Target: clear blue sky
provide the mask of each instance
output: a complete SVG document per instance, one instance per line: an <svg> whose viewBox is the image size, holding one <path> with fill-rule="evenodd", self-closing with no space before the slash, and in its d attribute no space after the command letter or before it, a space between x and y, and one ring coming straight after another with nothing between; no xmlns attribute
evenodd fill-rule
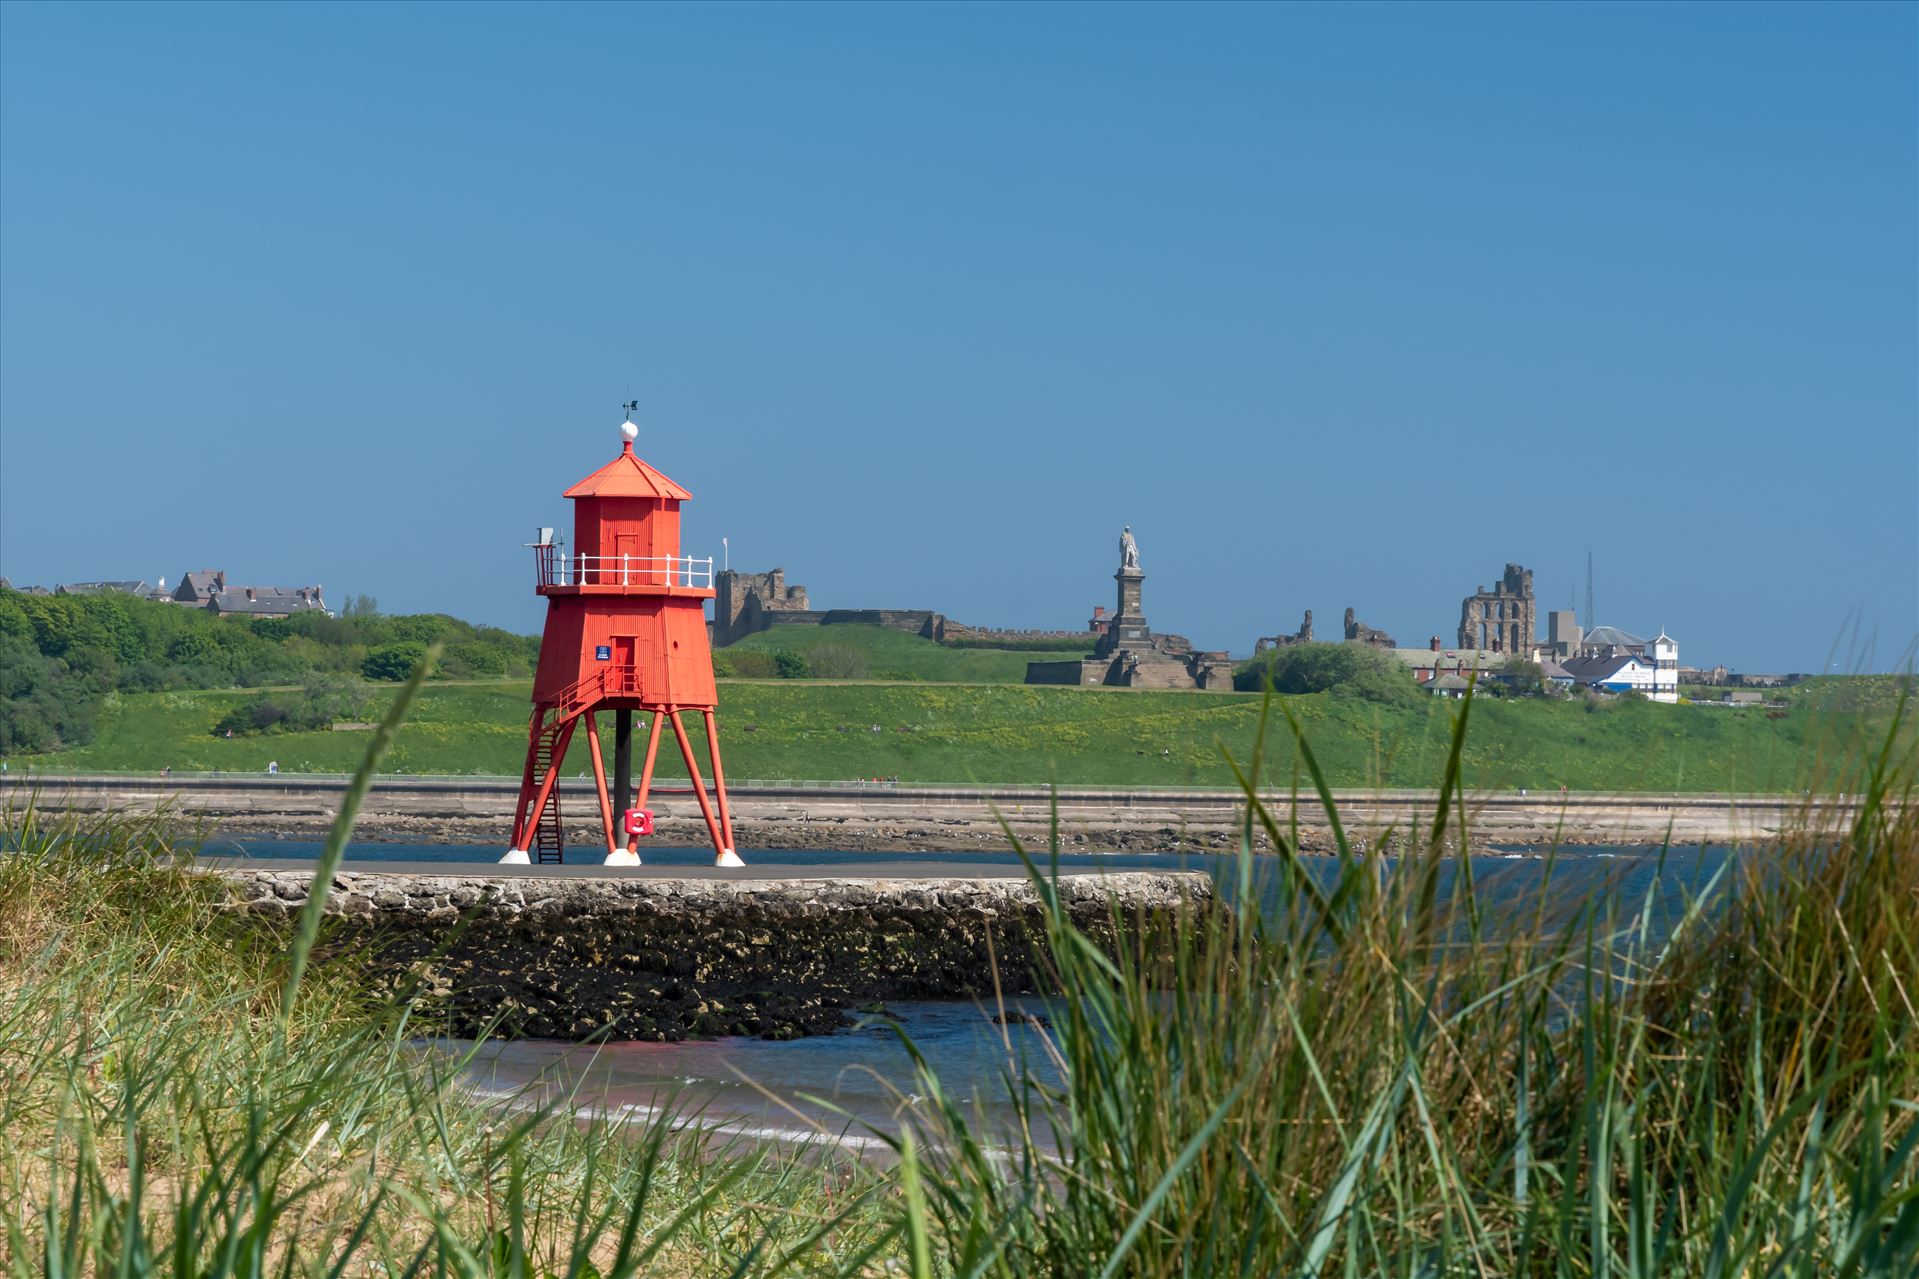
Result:
<svg viewBox="0 0 1919 1279"><path fill-rule="evenodd" d="M1684 662L1817 670L1853 618L1888 664L1919 632L1919 159L1914 6L1123 6L38 6L0 7L0 571L22 583L225 568L232 578L374 594L387 611L437 611L537 630L527 541L535 524L568 522L559 491L616 452L620 401L641 400L641 453L692 490L687 549L788 572L821 606L934 608L982 625L1074 626L1112 596L1120 524L1137 530L1152 624L1239 653L1313 609L1324 636L1348 605L1407 644L1455 632L1460 598L1514 560L1535 568L1543 607L1583 600L1587 548L1596 554L1599 621L1679 637Z"/></svg>

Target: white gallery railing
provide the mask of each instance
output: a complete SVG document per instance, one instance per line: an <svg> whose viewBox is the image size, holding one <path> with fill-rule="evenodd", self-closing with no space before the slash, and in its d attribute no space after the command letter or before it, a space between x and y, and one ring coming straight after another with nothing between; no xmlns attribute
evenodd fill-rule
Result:
<svg viewBox="0 0 1919 1279"><path fill-rule="evenodd" d="M566 554L561 547L550 545L535 545L537 584L541 587L595 585L603 586L711 588L713 581L713 561L711 557Z"/></svg>

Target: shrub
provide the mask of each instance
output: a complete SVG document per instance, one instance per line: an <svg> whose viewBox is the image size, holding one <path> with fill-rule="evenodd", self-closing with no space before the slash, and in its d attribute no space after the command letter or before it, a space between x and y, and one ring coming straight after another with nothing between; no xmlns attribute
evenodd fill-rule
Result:
<svg viewBox="0 0 1919 1279"><path fill-rule="evenodd" d="M1380 702L1412 702L1421 694L1408 669L1396 656L1364 645L1349 643L1314 643L1288 646L1271 651L1240 668L1235 675L1235 687L1243 691L1259 691L1269 678L1276 692L1295 695L1336 691Z"/></svg>
<svg viewBox="0 0 1919 1279"><path fill-rule="evenodd" d="M1501 667L1498 679L1487 682L1485 689L1499 696L1543 696L1547 687L1543 668L1538 663L1522 657L1510 657Z"/></svg>
<svg viewBox="0 0 1919 1279"><path fill-rule="evenodd" d="M425 647L422 643L403 642L384 645L370 651L362 664L362 673L368 680L402 681L408 678L425 655Z"/></svg>
<svg viewBox="0 0 1919 1279"><path fill-rule="evenodd" d="M180 669L164 662L147 659L123 670L119 683L120 690L130 692L151 692L164 691L183 686Z"/></svg>
<svg viewBox="0 0 1919 1279"><path fill-rule="evenodd" d="M177 665L191 665L208 661L217 653L218 647L210 633L204 628L194 628L183 631L174 636L165 649L165 656L168 661Z"/></svg>
<svg viewBox="0 0 1919 1279"><path fill-rule="evenodd" d="M445 615L437 614L420 614L395 617L387 621L388 632L395 640L401 642L412 641L424 645L448 637L450 633L466 630L465 624Z"/></svg>
<svg viewBox="0 0 1919 1279"><path fill-rule="evenodd" d="M447 650L442 665L443 673L450 678L471 678L489 676L504 676L507 672L507 658L499 649L489 644L468 642L451 645Z"/></svg>
<svg viewBox="0 0 1919 1279"><path fill-rule="evenodd" d="M215 723L214 736L244 736L285 732L320 731L328 729L339 720L357 718L367 711L370 695L366 686L357 681L321 677L299 690L262 694L233 707Z"/></svg>
<svg viewBox="0 0 1919 1279"><path fill-rule="evenodd" d="M810 673L809 664L805 656L795 651L782 649L776 651L771 655L778 678L795 679L806 678Z"/></svg>
<svg viewBox="0 0 1919 1279"><path fill-rule="evenodd" d="M12 635L0 635L0 751L34 753L57 750L85 743L92 738L98 694L75 677L65 662L39 654L28 641Z"/></svg>
<svg viewBox="0 0 1919 1279"><path fill-rule="evenodd" d="M213 730L215 736L244 736L279 731L286 726L289 710L278 695L264 694L247 700L232 708L217 721Z"/></svg>

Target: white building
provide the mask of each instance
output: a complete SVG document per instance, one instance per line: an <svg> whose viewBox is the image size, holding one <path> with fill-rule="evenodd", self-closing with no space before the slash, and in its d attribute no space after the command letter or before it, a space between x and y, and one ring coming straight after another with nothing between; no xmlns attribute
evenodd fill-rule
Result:
<svg viewBox="0 0 1919 1279"><path fill-rule="evenodd" d="M1612 628L1597 628L1586 636L1589 645L1583 654L1562 664L1576 686L1614 694L1635 692L1662 703L1678 702L1678 650L1676 642L1662 630L1653 640L1644 640ZM1593 645L1592 639L1603 634L1604 642Z"/></svg>
<svg viewBox="0 0 1919 1279"><path fill-rule="evenodd" d="M1668 703L1678 703L1678 649L1676 641L1666 634L1662 628L1660 632L1648 645L1645 657L1651 660L1654 666L1652 691L1648 695L1652 700Z"/></svg>

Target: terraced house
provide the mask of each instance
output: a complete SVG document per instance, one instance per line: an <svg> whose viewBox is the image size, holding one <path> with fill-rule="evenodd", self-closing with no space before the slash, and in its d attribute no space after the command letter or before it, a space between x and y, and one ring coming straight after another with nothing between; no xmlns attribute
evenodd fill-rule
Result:
<svg viewBox="0 0 1919 1279"><path fill-rule="evenodd" d="M179 584L171 593L165 592L163 578L160 590L148 597L208 610L217 614L273 618L314 611L328 614L319 585L297 587L229 585L223 570L202 570L183 574Z"/></svg>

